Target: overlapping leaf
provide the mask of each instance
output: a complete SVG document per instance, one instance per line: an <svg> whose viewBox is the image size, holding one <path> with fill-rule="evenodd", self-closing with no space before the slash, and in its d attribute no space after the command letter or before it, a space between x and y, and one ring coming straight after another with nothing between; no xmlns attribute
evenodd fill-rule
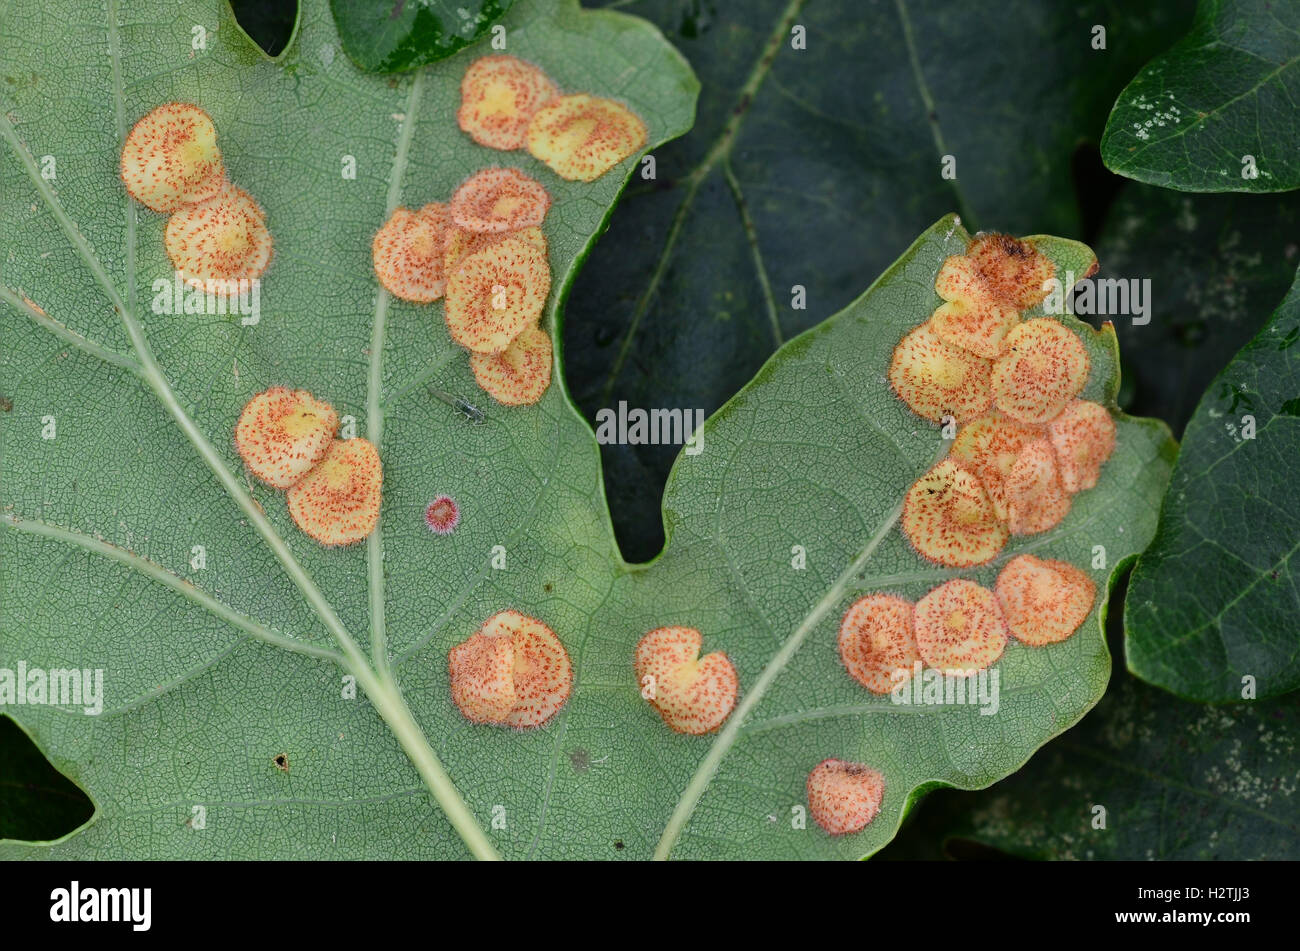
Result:
<svg viewBox="0 0 1300 951"><path fill-rule="evenodd" d="M1300 6L1266 0L1201 0L1193 27L1184 38L1141 70L1120 96L1108 120L1101 147L1104 160L1113 171L1154 185L1195 192L1278 192L1300 187L1300 126L1293 120L1300 92Z"/></svg>
<svg viewBox="0 0 1300 951"><path fill-rule="evenodd" d="M1300 546L1300 526L1289 487L1300 446L1300 284L1295 284L1269 322L1229 364L1206 393L1189 424L1152 548L1137 562L1126 606L1127 651L1131 668L1144 679L1192 699L1226 701L1273 696L1300 687L1300 640L1295 623L1300 607L1294 558Z"/></svg>

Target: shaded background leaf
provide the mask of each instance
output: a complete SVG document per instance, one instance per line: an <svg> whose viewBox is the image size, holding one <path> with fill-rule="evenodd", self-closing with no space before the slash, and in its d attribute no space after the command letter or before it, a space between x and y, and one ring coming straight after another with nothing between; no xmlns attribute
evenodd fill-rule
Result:
<svg viewBox="0 0 1300 951"><path fill-rule="evenodd" d="M1122 175L1163 187L1196 192L1278 192L1300 187L1300 127L1294 116L1300 96L1300 4L1270 0L1201 0L1189 34L1142 69L1119 97L1108 120L1101 148L1107 166Z"/></svg>
<svg viewBox="0 0 1300 951"><path fill-rule="evenodd" d="M1120 341L1124 373L1122 404L1133 411L1163 419L1180 435L1206 388L1233 355L1256 334L1291 285L1300 256L1300 194L1280 196L1228 195L1193 195L1133 184L1120 191L1096 243L1101 266L1098 276L1150 280L1151 322L1141 326L1125 315L1112 318Z"/></svg>
<svg viewBox="0 0 1300 951"><path fill-rule="evenodd" d="M435 62L449 56L482 38L510 8L516 0L329 0L343 50L364 71L385 73L398 72Z"/></svg>
<svg viewBox="0 0 1300 951"><path fill-rule="evenodd" d="M1293 560L1300 547L1300 521L1291 487L1300 446L1300 290L1297 283L1259 334L1236 355L1205 395L1188 427L1154 541L1135 569L1125 613L1129 667L1144 679L1186 697L1217 702L1243 699L1243 678L1253 678L1257 697L1275 696L1300 687L1300 590Z"/></svg>
<svg viewBox="0 0 1300 951"><path fill-rule="evenodd" d="M878 856L882 859L988 858L990 849L995 856L1058 860L1295 860L1300 857L1300 694L1232 706L1206 706L1180 699L1135 678L1117 663L1105 696L1076 729L1052 741L1015 775L975 794L937 791L922 802L896 840ZM1120 614L1117 610L1109 617L1110 641L1116 653L1123 647ZM1106 828L1093 828L1096 804L1105 807Z"/></svg>

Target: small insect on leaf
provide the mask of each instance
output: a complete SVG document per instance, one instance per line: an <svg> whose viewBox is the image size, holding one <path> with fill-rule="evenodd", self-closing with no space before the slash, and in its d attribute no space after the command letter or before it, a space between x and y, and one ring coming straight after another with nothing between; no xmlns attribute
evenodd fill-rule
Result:
<svg viewBox="0 0 1300 951"><path fill-rule="evenodd" d="M326 453L338 427L338 416L330 404L316 399L306 390L291 390L285 387L274 387L254 396L244 407L235 429L236 448L251 473L267 484L282 489L287 489L301 480Z"/></svg>
<svg viewBox="0 0 1300 951"><path fill-rule="evenodd" d="M512 406L535 404L548 389L551 377L553 350L550 335L539 327L528 327L500 354L473 353L470 357L470 366L479 385L500 404Z"/></svg>
<svg viewBox="0 0 1300 951"><path fill-rule="evenodd" d="M302 479L289 489L287 496L289 511L298 527L323 545L334 546L353 544L366 538L376 525L380 513L383 479L381 462L375 446L366 439L358 437L346 440L334 440L321 461Z"/></svg>
<svg viewBox="0 0 1300 951"><path fill-rule="evenodd" d="M480 145L501 150L511 150L523 147L529 123L537 109L557 95L559 90L540 68L513 56L501 54L481 57L467 68L461 84L461 103L457 113L458 126Z"/></svg>
<svg viewBox="0 0 1300 951"><path fill-rule="evenodd" d="M527 149L534 157L544 162L562 179L591 182L645 146L648 135L644 122L624 105L611 100L582 94L557 97L536 111L527 129Z"/></svg>
<svg viewBox="0 0 1300 951"><path fill-rule="evenodd" d="M259 278L265 271L272 257L272 236L266 225L263 211L247 192L227 183L217 194L196 204L187 205L174 213L168 220L164 239L167 252L175 268L190 285L218 295L232 296L241 292L240 282Z"/></svg>
<svg viewBox="0 0 1300 951"><path fill-rule="evenodd" d="M858 832L870 824L878 813L883 799L885 785L882 773L863 764L828 758L819 763L808 775L806 785L809 812L818 825L830 835L839 836Z"/></svg>
<svg viewBox="0 0 1300 951"><path fill-rule="evenodd" d="M953 579L935 588L918 601L915 610L915 627L918 649L924 662L950 676L970 676L994 663L1003 654L1008 638L1007 624L994 593L981 585L965 579Z"/></svg>
<svg viewBox="0 0 1300 951"><path fill-rule="evenodd" d="M213 122L206 112L193 104L173 102L155 108L138 121L127 136L121 153L120 174L130 196L155 211L169 213L185 205L211 198L219 192L225 183L225 172Z"/></svg>
<svg viewBox="0 0 1300 951"><path fill-rule="evenodd" d="M702 635L697 629L684 627L663 627L648 632L636 646L635 669L638 682L645 684L648 677L654 687L648 701L670 728L679 733L701 735L713 732L727 719L735 705L738 691L738 680L734 667L725 653L714 652L701 657Z"/></svg>
<svg viewBox="0 0 1300 951"><path fill-rule="evenodd" d="M398 207L375 235L372 242L372 257L376 276L384 288L400 299L418 303L428 303L442 297L445 288L444 245L449 223L447 205L430 202L417 211Z"/></svg>
<svg viewBox="0 0 1300 951"><path fill-rule="evenodd" d="M476 173L455 190L450 202L450 217L457 227L476 233L501 234L541 225L550 206L550 195L541 183L514 168L489 168Z"/></svg>
<svg viewBox="0 0 1300 951"><path fill-rule="evenodd" d="M1000 573L995 586L996 596L1008 624L1010 633L1027 646L1040 646L1065 640L1077 630L1092 610L1096 591L1095 583L1081 570L1065 561L1040 559L1032 555L1020 555L1010 560Z"/></svg>

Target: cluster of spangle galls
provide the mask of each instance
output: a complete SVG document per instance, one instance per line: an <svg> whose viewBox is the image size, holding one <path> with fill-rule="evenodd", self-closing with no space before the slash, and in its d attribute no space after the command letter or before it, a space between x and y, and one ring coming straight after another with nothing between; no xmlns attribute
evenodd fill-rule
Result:
<svg viewBox="0 0 1300 951"><path fill-rule="evenodd" d="M547 241L542 226L552 199L543 184L514 168L488 168L473 175L456 190L448 204L430 203L415 211L398 207L374 237L372 249L375 271L382 285L396 297L421 304L444 298L444 319L452 339L470 352L470 365L477 384L499 403L510 406L536 403L549 387L553 353L552 339L539 324L551 283ZM462 81L458 124L480 145L507 151L523 147L566 180L592 181L640 149L647 139L646 127L634 113L615 101L584 95L563 96L542 70L511 55L490 55L473 62Z"/></svg>
<svg viewBox="0 0 1300 951"><path fill-rule="evenodd" d="M275 387L255 395L243 409L235 429L235 445L248 470L267 485L287 491L288 509L297 527L325 546L340 546L359 542L368 536L379 519L382 491L382 465L375 445L364 438L336 439L339 418L331 404L318 400L309 391Z"/></svg>
<svg viewBox="0 0 1300 951"><path fill-rule="evenodd" d="M1059 321L1044 317L1023 320L1021 312L1044 301L1055 268L1033 245L1006 235L984 233L972 240L966 253L945 259L934 286L943 302L926 322L905 335L894 351L888 376L895 391L913 411L929 420L961 424L947 455L907 491L902 514L902 529L919 555L943 566L963 568L987 564L1012 536L1045 532L1066 518L1073 494L1094 487L1115 446L1115 425L1105 407L1078 398L1090 375L1089 357L1079 338ZM905 683L922 664L951 677L969 677L1000 659L1011 637L1034 648L1070 638L1090 614L1097 590L1090 576L1070 563L1023 554L1010 559L999 574L993 591L965 578L946 581L915 602L890 594L869 594L852 603L842 619L836 646L848 675L874 694L886 694ZM883 793L883 777L865 765L827 759L808 778L809 805L814 818L831 834L856 833L876 816Z"/></svg>
<svg viewBox="0 0 1300 951"><path fill-rule="evenodd" d="M172 102L155 108L137 122L124 141L119 170L129 195L149 208L170 215L165 232L165 248L174 266L187 284L211 294L230 297L239 293L241 283L261 277L272 256L272 239L262 209L248 193L228 181L212 119L196 105Z"/></svg>
<svg viewBox="0 0 1300 951"><path fill-rule="evenodd" d="M917 552L935 563L952 567L974 567L991 561L1011 536L1046 532L1066 517L1074 494L1093 487L1115 444L1115 426L1104 406L1077 398L1090 375L1089 355L1079 338L1059 321L1045 316L1022 321L1021 311L1042 302L1054 270L1051 261L1030 244L1003 234L977 235L966 253L945 259L934 288L944 301L927 321L906 335L894 350L888 377L896 393L918 415L936 422L950 420L960 425L947 457L914 483L905 500L901 526Z"/></svg>

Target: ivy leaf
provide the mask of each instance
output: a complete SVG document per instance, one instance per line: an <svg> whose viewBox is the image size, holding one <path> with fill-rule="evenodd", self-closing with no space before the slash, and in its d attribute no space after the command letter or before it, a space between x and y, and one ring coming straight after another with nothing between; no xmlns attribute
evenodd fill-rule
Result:
<svg viewBox="0 0 1300 951"><path fill-rule="evenodd" d="M1095 709L1078 728L1048 744L1021 772L975 795L935 794L917 810L914 827L907 827L887 850L888 858L935 857L933 846L943 843L948 854L961 855L965 843L973 842L1017 857L1046 860L1294 860L1300 857L1300 828L1294 801L1300 777L1296 754L1300 747L1300 694L1250 704L1210 706L1188 702L1145 684L1121 670Z"/></svg>
<svg viewBox="0 0 1300 951"><path fill-rule="evenodd" d="M1300 187L1300 127L1293 119L1300 90L1300 6L1266 0L1201 0L1193 27L1185 37L1142 69L1117 99L1102 140L1102 156L1110 170L1140 181L1185 192L1280 192Z"/></svg>
<svg viewBox="0 0 1300 951"><path fill-rule="evenodd" d="M1081 236L1090 209L1076 192L1077 153L1082 142L1096 142L1114 98L1136 70L1191 20L1189 3L1091 0L1067 4L1008 0L997 7L997 42L977 42L990 29L987 6L943 0L750 0L746 4L699 3L694 0L641 0L626 8L653 19L681 48L703 81L698 121L691 135L656 151L655 180L636 179L567 303L570 384L587 418L623 400L633 407L693 407L711 413L733 395L781 344L846 306L861 292L863 277L884 271L923 223L957 210L966 228ZM629 560L648 560L663 546L658 507L674 454L671 446L605 446L617 538ZM1091 48L1095 26L1106 26L1106 50ZM804 48L796 48L795 27L803 28Z"/></svg>
<svg viewBox="0 0 1300 951"><path fill-rule="evenodd" d="M1188 426L1154 542L1137 564L1124 611L1129 667L1142 678L1190 699L1227 701L1274 696L1300 687L1300 643L1294 623L1300 608L1295 558L1300 522L1288 487L1300 442L1300 284L1295 284L1261 332L1236 355L1207 391Z"/></svg>
<svg viewBox="0 0 1300 951"><path fill-rule="evenodd" d="M913 799L936 784L982 787L1018 768L1040 744L1074 724L1099 698L1109 664L1097 607L1075 637L1041 651L1012 645L998 664L1002 688L997 716L968 705L899 707L866 693L840 669L834 646L839 616L856 594L886 588L914 598L954 574L919 560L896 527L903 493L946 446L938 428L917 420L887 389L884 372L894 343L939 304L932 285L942 260L969 240L952 216L939 220L847 310L789 343L703 430L699 455L682 454L664 499L670 546L652 566L620 561L603 498L597 443L565 393L562 374L535 408L484 407L486 423L473 426L425 390L474 395L467 361L442 328L440 306L407 306L376 289L369 240L391 206L444 198L463 177L488 164L519 164L546 183L554 199L547 221L555 290L543 320L555 334L565 293L623 184L612 174L590 185L562 182L524 154L488 152L450 123L465 60L457 57L393 81L363 74L333 54L338 36L319 3L304 8L299 40L279 66L244 51L245 37L215 21L207 54L190 57L189 28L217 8L110 3L100 43L6 45L4 74L23 78L0 114L0 212L4 215L0 374L11 409L0 416L0 667L104 669L103 713L31 704L8 709L57 767L89 793L97 812L84 830L54 845L4 844L2 856L227 858L864 856L889 841ZM214 116L230 175L262 203L277 244L256 326L227 315L156 313L152 281L172 274L161 247L162 219L130 204L114 175L130 118L167 99L195 99ZM244 482L229 435L250 395L280 381L330 400L381 448L385 469L383 517L365 547L324 550L293 528L280 494ZM505 19L514 52L546 68L563 88L592 90L629 101L659 143L689 127L697 86L688 68L650 25L618 13L580 11L572 0L521 0ZM546 620L568 648L577 676L571 701L550 725L524 733L467 724L448 699L447 650L507 606ZM1173 452L1163 425L1119 416L1116 455L1058 528L1011 544L995 563L965 575L990 584L1004 560L1026 550L1092 569L1099 586L1149 541ZM666 623L692 624L736 663L743 693L737 710L716 737L672 735L639 695L631 653L644 631ZM790 823L809 769L828 754L873 763L887 778L883 812L863 834L839 839ZM1114 336L1066 318L1093 358L1085 396L1113 407L1119 369ZM442 492L460 501L461 525L447 538L425 530L423 505ZM1063 270L1088 271L1094 256L1075 241L1031 238ZM37 36L46 8L32 3L9 14L14 36ZM54 113L50 60L80 97ZM343 154L356 159L356 180L339 175Z"/></svg>
<svg viewBox="0 0 1300 951"><path fill-rule="evenodd" d="M451 55L484 37L512 6L515 0L329 0L343 50L356 65L367 72L389 73L402 71L436 62Z"/></svg>

